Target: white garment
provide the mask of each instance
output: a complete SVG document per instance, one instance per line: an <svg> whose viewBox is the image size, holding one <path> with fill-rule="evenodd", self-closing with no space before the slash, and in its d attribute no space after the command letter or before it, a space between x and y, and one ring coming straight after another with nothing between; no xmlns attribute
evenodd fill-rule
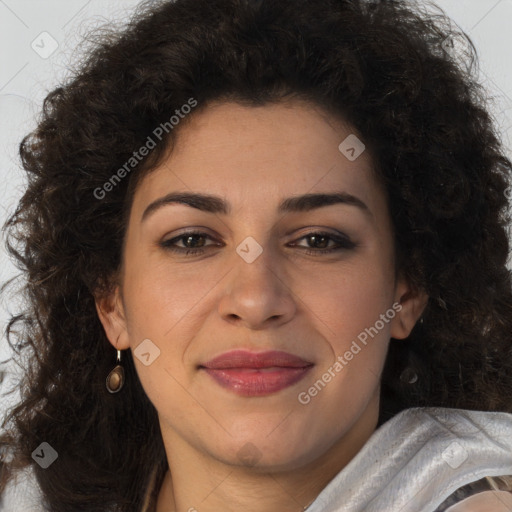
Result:
<svg viewBox="0 0 512 512"><path fill-rule="evenodd" d="M458 488L485 477L512 475L512 414L441 408L412 408L403 411L379 427L355 457L329 483L307 509L307 512L434 512L440 504Z"/></svg>

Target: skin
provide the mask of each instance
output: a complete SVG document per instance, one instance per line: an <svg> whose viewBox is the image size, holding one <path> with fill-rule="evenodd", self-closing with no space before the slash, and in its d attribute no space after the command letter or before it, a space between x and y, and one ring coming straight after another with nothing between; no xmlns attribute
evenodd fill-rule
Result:
<svg viewBox="0 0 512 512"><path fill-rule="evenodd" d="M485 491L465 499L459 503L448 508L445 512L508 512L512 511L512 493L505 491Z"/></svg>
<svg viewBox="0 0 512 512"><path fill-rule="evenodd" d="M120 350L134 349L146 338L160 349L160 355L147 367L136 356L134 360L141 383L157 411L171 473L166 474L158 499L157 511L298 511L310 504L333 477L358 453L377 427L380 380L390 338L407 338L428 300L396 275L392 228L385 194L376 178L369 152L365 151L354 161L349 161L337 147L354 129L315 106L297 101L249 108L235 103L213 103L184 122L169 157L140 182L135 193L126 234L119 284L111 296L97 300L98 313L111 344ZM243 397L221 387L197 365L236 347L254 351L285 350L315 364L312 370L299 383L264 397ZM361 333L399 302L402 308L370 341L308 404L299 403L298 394L309 389ZM210 213L182 204L167 204L140 221L146 207L169 192L202 192L219 196L231 204L230 214ZM359 198L368 209L348 204L325 205L310 211L277 213L278 203L291 196L341 190ZM318 251L318 243L306 235L320 231L347 235L356 246L327 254L307 255L304 250ZM198 229L212 238L177 239L177 247L203 247L203 255L174 254L158 244L181 235L184 229ZM250 235L264 251L249 264L235 250ZM254 460L242 461L237 455L247 449L250 442ZM327 239L328 248L337 246L336 240Z"/></svg>

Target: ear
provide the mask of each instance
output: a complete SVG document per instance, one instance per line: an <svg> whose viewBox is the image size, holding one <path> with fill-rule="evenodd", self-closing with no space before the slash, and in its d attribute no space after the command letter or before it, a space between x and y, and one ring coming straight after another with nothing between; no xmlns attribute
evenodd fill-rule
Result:
<svg viewBox="0 0 512 512"><path fill-rule="evenodd" d="M106 295L96 298L95 303L97 312L106 334L111 344L117 349L122 350L130 347L128 335L125 313L121 298L119 285L114 290Z"/></svg>
<svg viewBox="0 0 512 512"><path fill-rule="evenodd" d="M398 339L403 339L409 336L410 333L426 307L429 297L424 291L414 289L408 284L404 278L400 278L397 282L395 293L395 303L399 303L401 307L391 322L391 337Z"/></svg>

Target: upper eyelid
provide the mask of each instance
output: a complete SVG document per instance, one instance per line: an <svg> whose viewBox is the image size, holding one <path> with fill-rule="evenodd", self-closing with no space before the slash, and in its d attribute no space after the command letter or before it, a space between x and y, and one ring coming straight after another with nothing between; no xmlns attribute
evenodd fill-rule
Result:
<svg viewBox="0 0 512 512"><path fill-rule="evenodd" d="M339 232L335 233L331 233L324 228L313 228L313 229L299 236L295 236L293 240L298 241L302 240L302 239L315 234L321 234L324 236L330 237L332 239L339 239L344 240L350 243L354 243L350 237L344 233ZM205 231L191 229L191 230L183 232L177 235L167 239L161 243L168 243L172 241L176 242L187 236L204 236L214 241L218 241L216 237ZM210 244L211 246L216 244Z"/></svg>
<svg viewBox="0 0 512 512"><path fill-rule="evenodd" d="M199 230L195 230L191 229L191 230L183 232L171 237L164 240L164 242L167 242L173 240L178 240L184 237L189 236L197 236L201 235L214 240L217 238L206 231Z"/></svg>
<svg viewBox="0 0 512 512"><path fill-rule="evenodd" d="M178 235L170 238L164 241L165 242L175 241L179 241L183 238L187 236L199 236L201 235L206 237L204 238L208 238L215 241L217 239L216 238L209 234L205 232L185 232Z"/></svg>

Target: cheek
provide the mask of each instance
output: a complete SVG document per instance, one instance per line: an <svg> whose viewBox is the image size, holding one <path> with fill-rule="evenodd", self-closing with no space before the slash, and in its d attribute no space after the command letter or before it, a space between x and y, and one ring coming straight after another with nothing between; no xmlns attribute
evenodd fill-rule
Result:
<svg viewBox="0 0 512 512"><path fill-rule="evenodd" d="M187 395L183 393L183 387L189 378L183 363L187 349L198 332L198 327L204 316L205 307L219 279L217 274L193 271L191 266L185 271L178 271L162 265L138 264L134 260L127 268L124 284L126 307L127 330L135 366L142 385L146 393L155 406L166 396L164 403L171 397L175 404L187 400ZM152 344L148 348L150 364L146 365L144 359L138 357L143 340L150 340Z"/></svg>
<svg viewBox="0 0 512 512"><path fill-rule="evenodd" d="M174 333L181 332L180 339L186 338L186 331L191 319L201 314L204 303L208 302L210 296L219 282L219 273L213 273L204 268L199 269L197 265L185 265L172 267L164 264L152 266L146 263L127 274L125 281L125 292L129 302L128 306L130 338L151 337L163 341L173 337Z"/></svg>
<svg viewBox="0 0 512 512"><path fill-rule="evenodd" d="M366 329L374 325L379 319L381 314L385 314L392 304L394 293L393 275L380 267L378 261L372 264L343 266L328 272L314 272L301 278L301 299L306 308L312 312L322 330L331 341L341 349L346 343L355 338ZM384 328L379 325L384 334L389 334L389 324L385 323Z"/></svg>
<svg viewBox="0 0 512 512"><path fill-rule="evenodd" d="M311 394L323 395L312 399L317 405L330 403L343 404L344 412L335 408L329 411L338 420L350 410L354 412L366 402L378 387L383 366L385 361L390 335L391 322L397 313L393 308L393 276L376 260L372 264L354 265L323 276L316 274L303 283L309 291L304 301L311 312L310 316L326 342L327 351L316 376L320 381Z"/></svg>

